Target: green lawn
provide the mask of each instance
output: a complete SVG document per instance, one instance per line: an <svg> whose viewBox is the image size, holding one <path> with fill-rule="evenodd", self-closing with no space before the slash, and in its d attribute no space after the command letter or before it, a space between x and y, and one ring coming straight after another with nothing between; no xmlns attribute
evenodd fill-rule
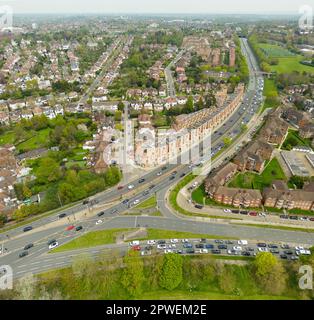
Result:
<svg viewBox="0 0 314 320"><path fill-rule="evenodd" d="M304 61L305 58L300 55L296 55L298 56L290 57L278 58L279 62L279 64L275 66L271 66L272 71L276 72L279 74L291 73L295 71L297 71L301 73L304 72L310 73L314 73L314 67L304 65L299 62Z"/></svg>
<svg viewBox="0 0 314 320"><path fill-rule="evenodd" d="M12 132L7 132L1 135L0 138L0 145L10 144L14 144L15 139L15 135L14 132L10 131Z"/></svg>
<svg viewBox="0 0 314 320"><path fill-rule="evenodd" d="M278 97L278 91L274 80L270 79L265 79L264 94L267 97Z"/></svg>
<svg viewBox="0 0 314 320"><path fill-rule="evenodd" d="M295 56L295 54L287 49L278 45L276 45L265 43L260 43L259 46L262 50L266 56L273 58L286 57L290 57Z"/></svg>
<svg viewBox="0 0 314 320"><path fill-rule="evenodd" d="M154 196L150 198L145 201L139 205L134 208L136 209L146 209L154 207L158 206L157 205L157 201L156 196Z"/></svg>
<svg viewBox="0 0 314 320"><path fill-rule="evenodd" d="M90 232L74 240L51 251L51 252L55 253L86 248L96 247L98 246L115 243L117 235L124 232L136 231L136 229L113 229L111 230L107 230ZM178 238L176 239L192 238L223 239L234 239L234 238L205 234L201 234L186 232L181 232L169 230L152 229L148 229L147 232L148 233L147 237L138 240L152 240L167 239Z"/></svg>
<svg viewBox="0 0 314 320"><path fill-rule="evenodd" d="M136 229L111 229L113 230L109 230L90 232L68 243L53 250L51 251L54 253L85 248L94 247L109 244L114 244L119 233L128 232Z"/></svg>
<svg viewBox="0 0 314 320"><path fill-rule="evenodd" d="M22 153L25 152L40 148L42 148L46 146L49 140L49 134L51 130L50 128L46 128L48 129L44 129L37 132L36 133L33 137L28 140L17 145L17 150Z"/></svg>
<svg viewBox="0 0 314 320"><path fill-rule="evenodd" d="M300 146L312 147L311 146L311 140L309 139L304 139L299 136L297 132L293 130L289 130L288 136L287 137L284 143L283 142L282 150L287 150L289 151L293 149L293 147Z"/></svg>
<svg viewBox="0 0 314 320"><path fill-rule="evenodd" d="M260 42L259 46L265 55L265 56L270 58L274 58L278 60L278 65L270 65L272 72L277 72L278 74L291 73L297 71L301 73L305 71L305 72L310 73L314 73L314 67L304 65L299 62L306 60L305 57L301 55L297 55L283 47L276 45L261 43Z"/></svg>
<svg viewBox="0 0 314 320"><path fill-rule="evenodd" d="M261 175L253 173L249 173L239 174L229 183L229 187L233 188L254 189L262 190L266 187L269 187L274 180L287 180L287 179L277 159L275 157L266 167Z"/></svg>

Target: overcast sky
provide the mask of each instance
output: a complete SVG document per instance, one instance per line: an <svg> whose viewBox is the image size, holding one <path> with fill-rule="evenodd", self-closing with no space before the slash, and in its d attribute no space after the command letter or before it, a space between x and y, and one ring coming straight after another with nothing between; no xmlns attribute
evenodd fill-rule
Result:
<svg viewBox="0 0 314 320"><path fill-rule="evenodd" d="M108 13L205 13L275 13L294 13L298 14L299 8L303 5L309 5L314 9L314 0L221 0L0 0L0 4L7 4L13 7L14 13Z"/></svg>

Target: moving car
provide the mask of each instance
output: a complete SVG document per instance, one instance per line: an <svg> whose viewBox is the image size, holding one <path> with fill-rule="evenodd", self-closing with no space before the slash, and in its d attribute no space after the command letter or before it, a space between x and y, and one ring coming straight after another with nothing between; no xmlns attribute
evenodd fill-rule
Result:
<svg viewBox="0 0 314 320"><path fill-rule="evenodd" d="M57 240L53 239L54 240L49 240L47 244L49 246L52 244L57 242Z"/></svg>
<svg viewBox="0 0 314 320"><path fill-rule="evenodd" d="M96 215L99 217L100 217L104 215L105 213L106 212L101 212Z"/></svg>
<svg viewBox="0 0 314 320"><path fill-rule="evenodd" d="M28 254L28 251L25 251L19 254L19 258L22 258L28 256L29 252Z"/></svg>
<svg viewBox="0 0 314 320"><path fill-rule="evenodd" d="M102 220L98 220L96 223L96 225L99 225L103 223L103 221Z"/></svg>
<svg viewBox="0 0 314 320"><path fill-rule="evenodd" d="M25 227L23 230L23 232L28 232L34 229L33 228L32 226L27 226L29 227Z"/></svg>
<svg viewBox="0 0 314 320"><path fill-rule="evenodd" d="M55 242L51 244L50 243L49 248L50 250L55 248L59 246L59 243L57 242Z"/></svg>
<svg viewBox="0 0 314 320"><path fill-rule="evenodd" d="M129 191L130 190L134 189L135 186L131 184L131 185L128 186Z"/></svg>
<svg viewBox="0 0 314 320"><path fill-rule="evenodd" d="M26 251L34 247L34 244L29 244L24 247L24 251Z"/></svg>
<svg viewBox="0 0 314 320"><path fill-rule="evenodd" d="M68 214L64 213L59 215L59 219L65 218L67 215Z"/></svg>

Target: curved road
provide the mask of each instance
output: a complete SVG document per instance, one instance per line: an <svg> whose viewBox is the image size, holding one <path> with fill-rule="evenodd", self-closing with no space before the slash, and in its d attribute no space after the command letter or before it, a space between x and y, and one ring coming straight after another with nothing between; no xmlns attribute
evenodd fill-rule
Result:
<svg viewBox="0 0 314 320"><path fill-rule="evenodd" d="M162 169L158 168L144 176L145 182L133 181L134 189L129 191L126 186L118 191L114 188L96 196L92 200L102 204L115 203L110 209L104 210L104 214L101 218L103 223L97 226L96 222L100 217L84 218L80 221L74 217L83 210L88 210L88 205L79 204L61 212L66 214L67 218L59 219L60 212L32 223L34 229L30 232L24 233L22 227L17 228L0 235L0 250L2 241L3 249L0 258L0 265L9 265L13 268L15 276L19 277L29 272L39 273L45 270L61 267L71 263L72 253L62 255L55 259L51 255L47 258L48 247L47 242L55 239L62 245L90 231L118 228L129 228L146 227L169 230L182 231L224 236L257 240L274 241L313 245L314 239L310 233L288 231L238 226L225 223L209 222L202 222L191 219L186 219L176 216L167 206L165 199L168 189L192 171L190 167L183 165L168 165L160 177L156 174ZM244 101L237 111L228 119L224 125L213 134L212 139L213 152L217 153L223 146L223 136L227 135L239 135L241 124L250 122L259 108L259 103L254 103L262 91L261 87L262 77L257 77L255 72L258 68L256 61L245 39L241 39L242 49L248 61L250 72L250 81ZM120 214L128 211L128 204L123 204L121 199L129 199L131 204L136 200L142 202L155 194L157 195L159 209L164 217L146 217L120 216ZM24 246L30 243L34 244L34 248L29 251L29 255L23 258L19 258L19 254L23 251ZM65 231L68 226L73 224L75 226L82 226L83 230L79 232L73 231ZM100 251L94 248L87 251L93 253ZM108 246L114 249L117 245Z"/></svg>

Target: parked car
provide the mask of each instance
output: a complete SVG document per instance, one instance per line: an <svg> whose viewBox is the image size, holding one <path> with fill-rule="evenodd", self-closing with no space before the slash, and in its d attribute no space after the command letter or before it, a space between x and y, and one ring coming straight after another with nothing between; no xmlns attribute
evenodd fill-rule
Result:
<svg viewBox="0 0 314 320"><path fill-rule="evenodd" d="M68 226L66 229L66 231L71 231L76 228L75 227L75 226Z"/></svg>
<svg viewBox="0 0 314 320"><path fill-rule="evenodd" d="M84 228L81 226L77 226L79 227L75 227L77 228L75 229L77 232L82 230Z"/></svg>
<svg viewBox="0 0 314 320"><path fill-rule="evenodd" d="M99 217L100 217L104 215L105 213L106 212L101 212L96 215Z"/></svg>

